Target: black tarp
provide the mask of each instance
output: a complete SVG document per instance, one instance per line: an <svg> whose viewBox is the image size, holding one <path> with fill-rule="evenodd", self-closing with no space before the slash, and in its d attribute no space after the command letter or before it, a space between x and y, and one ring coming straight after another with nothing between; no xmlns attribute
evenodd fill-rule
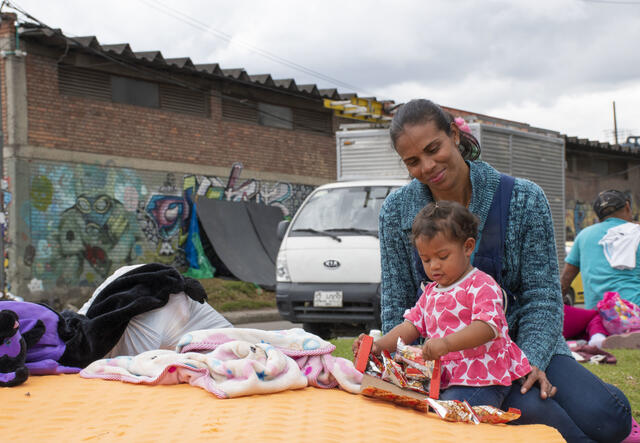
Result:
<svg viewBox="0 0 640 443"><path fill-rule="evenodd" d="M275 289L275 262L280 242L277 238L277 223L283 219L282 212L279 208L272 206L250 202L233 202L203 198L199 198L196 205L199 221L217 257L235 277L240 280L255 283L266 289Z"/></svg>

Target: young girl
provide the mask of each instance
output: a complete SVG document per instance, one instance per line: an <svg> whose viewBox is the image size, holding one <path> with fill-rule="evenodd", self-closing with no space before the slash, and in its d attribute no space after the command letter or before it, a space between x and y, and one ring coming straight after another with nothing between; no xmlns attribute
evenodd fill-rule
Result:
<svg viewBox="0 0 640 443"><path fill-rule="evenodd" d="M405 321L374 342L372 352L378 353L385 349L391 352L395 351L398 337L406 343L413 343L419 336L428 337L423 346L423 355L426 360L442 359L441 400L466 400L472 405L489 405L500 407L513 381L529 373L531 368L525 355L509 337L507 323L503 310L502 290L492 277L472 266L470 260L475 247L478 225L477 218L458 202L440 201L428 205L420 211L414 220L412 228L412 242L417 249L426 273L432 282L428 284L415 306L404 313ZM354 353L356 353L361 337L354 342Z"/></svg>

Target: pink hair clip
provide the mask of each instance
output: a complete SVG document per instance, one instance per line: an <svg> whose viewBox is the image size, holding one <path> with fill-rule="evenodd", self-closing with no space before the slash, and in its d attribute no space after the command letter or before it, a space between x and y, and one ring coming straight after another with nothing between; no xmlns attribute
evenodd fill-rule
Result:
<svg viewBox="0 0 640 443"><path fill-rule="evenodd" d="M460 131L465 132L471 135L471 131L468 125L464 119L460 117L455 117L454 122L459 129Z"/></svg>

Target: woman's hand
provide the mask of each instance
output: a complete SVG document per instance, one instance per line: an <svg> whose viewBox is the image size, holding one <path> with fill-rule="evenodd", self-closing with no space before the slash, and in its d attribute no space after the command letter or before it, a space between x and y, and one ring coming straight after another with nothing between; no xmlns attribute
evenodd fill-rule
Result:
<svg viewBox="0 0 640 443"><path fill-rule="evenodd" d="M448 345L446 338L436 338L427 340L424 344L422 350L424 360L436 360L449 352Z"/></svg>
<svg viewBox="0 0 640 443"><path fill-rule="evenodd" d="M354 358L357 356L358 350L362 341L363 337L368 334L361 333L356 339L355 339L352 345L352 349L354 357ZM378 345L374 342L370 353L378 355L381 351Z"/></svg>
<svg viewBox="0 0 640 443"><path fill-rule="evenodd" d="M532 365L532 371L526 376L521 388L521 394L525 394L537 381L540 386L540 396L543 400L554 396L557 392L557 388L551 385L546 376L546 373L538 368Z"/></svg>

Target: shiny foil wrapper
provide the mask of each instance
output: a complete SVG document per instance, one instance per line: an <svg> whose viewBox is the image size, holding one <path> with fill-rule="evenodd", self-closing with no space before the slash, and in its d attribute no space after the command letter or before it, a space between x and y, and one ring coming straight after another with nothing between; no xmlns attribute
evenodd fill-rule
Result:
<svg viewBox="0 0 640 443"><path fill-rule="evenodd" d="M521 410L514 408L509 408L507 412L495 407L487 405L482 405L480 406L473 406L472 408L480 422L493 424L506 423L518 419L521 415Z"/></svg>
<svg viewBox="0 0 640 443"><path fill-rule="evenodd" d="M462 402L457 400L438 400L427 398L428 403L438 416L447 421L479 424L480 420L471 406L465 401Z"/></svg>
<svg viewBox="0 0 640 443"><path fill-rule="evenodd" d="M434 361L431 360L425 361L422 355L422 349L419 347L407 345L403 342L401 338L398 338L395 357L396 361L398 361L409 367L417 369L423 373L425 377L429 379L432 377L434 368Z"/></svg>
<svg viewBox="0 0 640 443"><path fill-rule="evenodd" d="M382 354L382 361L384 368L382 375L382 379L390 382L402 388L408 387L408 382L401 366L393 360L388 351L383 350L381 356Z"/></svg>

